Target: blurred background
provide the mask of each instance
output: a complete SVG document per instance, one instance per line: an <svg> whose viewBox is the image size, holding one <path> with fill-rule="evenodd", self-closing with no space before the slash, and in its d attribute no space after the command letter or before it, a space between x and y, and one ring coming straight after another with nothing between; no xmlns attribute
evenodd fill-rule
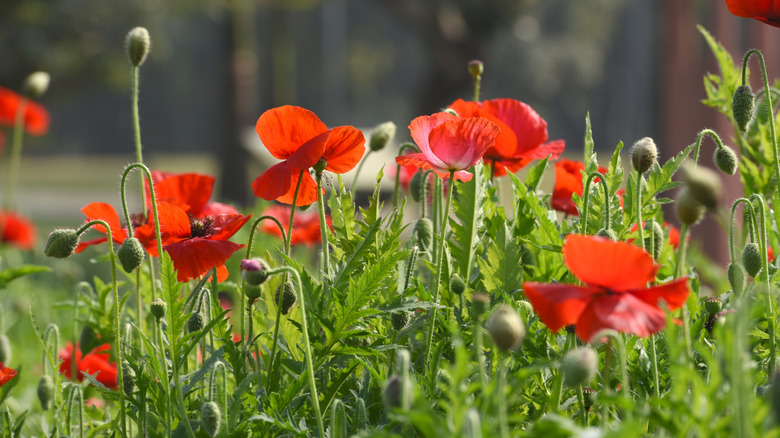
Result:
<svg viewBox="0 0 780 438"><path fill-rule="evenodd" d="M51 112L51 129L45 137L26 138L18 209L38 221L81 220L80 208L92 200L118 203L116 188L122 166L134 158L130 104L130 69L123 46L126 33L135 26L145 26L152 36L152 52L140 72L140 109L144 155L150 167L174 171L198 171L216 174L220 199L244 205L255 203L249 185L266 166L251 153L258 142L253 126L261 112L288 103L312 109L328 126L350 124L365 130L389 119L398 125L398 142L409 140L407 126L412 117L437 111L457 98L470 98L472 84L466 68L467 61L480 58L485 64L482 99L512 97L528 103L547 120L551 139L565 138L568 156L581 160L585 114L590 113L595 141L603 161L620 140L629 145L646 135L655 138L664 160L694 141L698 130L711 126L730 144L730 124L714 110L699 103L705 97L702 75L717 68L713 56L695 25L702 24L737 57L749 47L763 48L771 76L780 73L780 39L775 28L731 15L722 0L199 0L174 1L142 0L111 2L99 0L5 0L0 3L0 85L18 90L24 78L35 69L51 72L52 85L41 101ZM7 153L0 157L0 175L7 172ZM739 179L730 180L731 194L739 193ZM713 243L712 257L727 246ZM713 145L705 145L705 157Z"/></svg>

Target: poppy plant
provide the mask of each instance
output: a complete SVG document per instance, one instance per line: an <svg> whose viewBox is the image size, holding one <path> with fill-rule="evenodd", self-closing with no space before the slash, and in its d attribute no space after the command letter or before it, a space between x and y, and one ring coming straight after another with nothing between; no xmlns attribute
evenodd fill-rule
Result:
<svg viewBox="0 0 780 438"><path fill-rule="evenodd" d="M36 231L34 225L28 220L15 212L9 211L4 211L0 210L0 242L7 243L20 249L27 250L33 249L35 245L36 235Z"/></svg>
<svg viewBox="0 0 780 438"><path fill-rule="evenodd" d="M307 170L322 160L326 161L325 170L339 174L348 172L357 165L365 151L365 139L360 131L351 126L342 126L330 129L312 112L303 108L294 106L283 106L266 111L261 115L256 124L256 131L260 139L271 154L282 161L263 172L252 184L254 195L267 200L274 200L291 205L300 179L300 188L296 202L296 206L307 206L317 201L317 184Z"/></svg>
<svg viewBox="0 0 780 438"><path fill-rule="evenodd" d="M310 247L321 242L321 231L319 219L317 212L297 212L293 219L293 229L290 241L291 245L304 244ZM269 207L262 214L271 216L280 221L284 228L286 233L290 233L288 229L291 212L291 207L279 205ZM261 230L265 233L281 237L281 233L277 225L270 221L264 221L263 226ZM332 223L331 216L326 216L326 223L330 227Z"/></svg>
<svg viewBox="0 0 780 438"><path fill-rule="evenodd" d="M501 129L494 123L486 118L478 117L461 118L448 113L440 112L429 116L421 116L413 120L409 126L412 137L422 153L413 153L396 157L396 162L403 166L412 165L425 169L431 169L442 178L448 177L450 172L454 172L456 180L468 181L472 179L472 174L466 170L478 162L489 148L493 147Z"/></svg>
<svg viewBox="0 0 780 438"><path fill-rule="evenodd" d="M14 126L16 122L17 112L21 104L24 105L24 128L30 135L39 136L43 135L48 131L49 125L49 115L46 109L41 105L25 98L19 94L6 88L0 87L0 125L10 126Z"/></svg>
<svg viewBox="0 0 780 438"><path fill-rule="evenodd" d="M734 15L746 18L752 18L775 27L780 27L780 0L726 0L726 4L730 12Z"/></svg>
<svg viewBox="0 0 780 438"><path fill-rule="evenodd" d="M565 159L561 159L555 163L555 176L556 178L551 200L552 207L556 210L575 216L579 215L576 205L572 199L573 194L583 195L583 178L584 164L578 161ZM605 175L608 169L599 166L598 171Z"/></svg>
<svg viewBox="0 0 780 438"><path fill-rule="evenodd" d="M614 242L605 238L572 234L567 236L563 248L564 263L585 286L566 284L548 284L529 282L522 284L525 294L542 321L551 331L556 332L565 326L574 325L577 336L585 342L591 342L594 334L603 329L612 329L646 338L664 328L666 323L666 315L659 305L662 300L670 311L682 306L689 294L687 276L658 286L647 287L648 283L652 282L659 267L648 253L637 246L624 242Z"/></svg>
<svg viewBox="0 0 780 438"><path fill-rule="evenodd" d="M473 117L477 116L486 118L497 124L501 131L495 142L494 146L488 149L483 156L484 161L494 166L493 176L502 176L509 172L513 173L524 167L534 160L549 157L556 160L565 148L565 142L561 140L548 141L547 122L528 105L515 99L504 98L480 102L466 101L459 99L452 103L449 108L453 109L462 117Z"/></svg>
<svg viewBox="0 0 780 438"><path fill-rule="evenodd" d="M95 379L106 387L114 389L117 388L117 368L116 363L109 361L110 355L105 352L111 349L110 345L106 343L97 347L82 357L82 353L77 345L75 350L76 358L76 370L78 382L84 379L83 373L94 375ZM59 352L59 357L62 361L59 369L61 374L65 374L68 378L73 379L73 344L69 343Z"/></svg>
<svg viewBox="0 0 780 438"><path fill-rule="evenodd" d="M82 211L87 218L87 222L98 220L103 220L109 225L114 243L120 245L129 237L127 228L121 226L119 216L114 207L109 204L101 202L93 202L82 208ZM153 218L140 219L140 216L133 216L133 225L134 237L138 239L150 255L157 257L156 235ZM75 252L80 253L90 246L107 242L107 237L102 237L91 240L79 242ZM158 207L161 218L169 208L176 208L172 205L160 202ZM97 224L91 227L99 232L106 234L105 226ZM165 221L161 219L163 225Z"/></svg>

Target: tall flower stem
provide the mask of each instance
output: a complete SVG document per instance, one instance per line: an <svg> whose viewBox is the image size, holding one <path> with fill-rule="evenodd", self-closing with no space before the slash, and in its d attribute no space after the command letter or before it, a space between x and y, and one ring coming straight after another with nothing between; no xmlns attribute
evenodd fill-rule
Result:
<svg viewBox="0 0 780 438"><path fill-rule="evenodd" d="M71 434L71 429L72 407L76 392L78 392L78 399L79 429L79 438L84 438L84 421L83 408L84 404L83 395L80 385L72 385L72 388L68 398L68 406L66 416L67 419L66 424L66 430ZM74 354L75 356L75 349Z"/></svg>
<svg viewBox="0 0 780 438"><path fill-rule="evenodd" d="M679 243L677 250L677 255L674 268L674 278L676 279L682 277L682 270L685 269L685 261L687 249L688 225L684 223L681 225ZM692 342L690 330L690 313L686 302L682 304L683 327L683 332L686 349L686 353L689 358L692 358Z"/></svg>
<svg viewBox="0 0 780 438"><path fill-rule="evenodd" d="M643 250L645 249L644 232L644 228L642 222L642 202L641 198L642 192L642 186L643 178L642 174L635 170L636 180L636 189L635 193L636 205L636 220L638 231L638 235L639 245Z"/></svg>
<svg viewBox="0 0 780 438"><path fill-rule="evenodd" d="M173 430L172 425L172 407L170 390L170 386L168 382L168 362L165 356L163 337L162 322L158 319L156 319L155 323L157 335L159 342L160 363L162 366L164 373L165 380L163 384L165 390L166 408L166 415L168 432L168 436L172 437Z"/></svg>
<svg viewBox="0 0 780 438"><path fill-rule="evenodd" d="M450 171L447 189L448 189L441 227L441 232L434 234L441 237L441 241L438 250L436 268L436 272L431 285L433 292L432 300L437 306L439 303L439 295L442 270L442 265L444 257L444 249L446 242L446 234L450 208L454 184L454 171ZM424 365L427 372L428 368L433 341L433 335L435 330L437 310L435 306L431 311L431 315L428 334L426 344L425 360Z"/></svg>
<svg viewBox="0 0 780 438"><path fill-rule="evenodd" d="M393 207L394 209L398 207L398 199L400 179L401 169L401 165L396 163L396 176L394 184L393 201ZM411 150L416 152L420 151L413 144L409 143L404 143L399 150L398 156L402 156L406 150Z"/></svg>
<svg viewBox="0 0 780 438"><path fill-rule="evenodd" d="M358 164L353 177L352 187L352 191L355 192L357 191L357 186L358 178L366 161L373 151L373 150L369 149L369 150L362 158Z"/></svg>
<svg viewBox="0 0 780 438"><path fill-rule="evenodd" d="M729 225L729 253L732 264L736 259L736 252L734 238L734 228L736 209L740 203L744 203L744 209L746 210L747 220L747 224L751 238L755 240L756 238L756 234L754 230L755 224L755 210L749 199L742 197L744 198L739 198L733 202L731 210Z"/></svg>
<svg viewBox="0 0 780 438"><path fill-rule="evenodd" d="M611 229L611 216L609 194L609 187L605 180L605 176L599 172L591 172L586 180L583 191L583 213L581 231L582 234L587 234L587 230L590 205L590 185L594 178L598 178L598 181L604 189L605 208L604 229Z"/></svg>
<svg viewBox="0 0 780 438"><path fill-rule="evenodd" d="M497 371L498 377L497 387L498 397L498 411L501 438L510 438L507 414L506 391L506 382L508 370L508 359L501 357Z"/></svg>
<svg viewBox="0 0 780 438"><path fill-rule="evenodd" d="M775 175L778 181L780 181L780 153L778 148L773 111L772 92L765 94L765 101L769 117L770 131L770 137L772 141L774 160ZM744 55L742 67L742 85L746 85L746 76L747 64L751 55L755 54L759 58L761 69L764 89L768 90L771 89L769 84L767 71L763 54L757 49L751 49Z"/></svg>
<svg viewBox="0 0 780 438"><path fill-rule="evenodd" d="M123 173L120 186L121 194L121 202L122 204L128 231L128 237L131 238L134 236L134 229L127 205L126 194L126 179L131 169L129 166ZM142 332L145 332L145 320L143 312L143 302L141 290L141 284L140 268L136 273L136 283L135 287L137 310L136 308L139 321L139 326ZM141 196L144 200L143 202L145 206L145 199L143 188L143 173L139 173L141 181ZM153 299L155 294L154 292L155 283L152 271L150 269L150 276L152 279ZM143 342L140 343L143 352Z"/></svg>
<svg viewBox="0 0 780 438"><path fill-rule="evenodd" d="M321 185L322 176L321 172L316 172L316 176L318 203L318 208L320 223L322 246L322 269L326 278L330 276L328 228L325 216L324 199L322 192L322 183ZM327 290L328 281L325 279L323 282ZM328 295L326 291L326 296Z"/></svg>
<svg viewBox="0 0 780 438"><path fill-rule="evenodd" d="M135 65L131 67L132 72L131 77L132 112L135 148L136 152L136 163L143 163L142 152L140 128L138 99L139 91L139 67ZM142 195L142 211L144 216L146 216L147 210L146 200L143 196L144 190L144 179L142 173L139 177L140 191Z"/></svg>
<svg viewBox="0 0 780 438"><path fill-rule="evenodd" d="M769 363L767 369L767 375L771 375L775 371L776 355L776 337L775 330L776 316L774 299L772 293L769 274L768 249L768 241L766 217L767 209L763 199L759 194L754 194L750 196L750 201L758 204L758 214L761 220L761 224L759 236L759 249L761 254L762 272L766 286L767 300L767 306L769 311L768 326L768 333L770 345ZM758 223L757 217L754 222Z"/></svg>
<svg viewBox="0 0 780 438"><path fill-rule="evenodd" d="M27 105L27 99L22 97L17 109L12 140L11 153L9 161L8 178L6 181L6 187L3 208L7 211L13 207L13 195L21 160L21 154L23 139L24 116Z"/></svg>

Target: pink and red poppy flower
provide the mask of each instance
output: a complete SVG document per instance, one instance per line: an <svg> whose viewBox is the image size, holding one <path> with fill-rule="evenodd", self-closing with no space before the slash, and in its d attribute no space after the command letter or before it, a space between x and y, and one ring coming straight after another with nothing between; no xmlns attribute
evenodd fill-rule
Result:
<svg viewBox="0 0 780 438"><path fill-rule="evenodd" d="M36 239L36 229L32 222L15 212L11 211L4 211L0 210L0 242L6 243L14 246L20 249L29 250L34 248Z"/></svg>
<svg viewBox="0 0 780 438"><path fill-rule="evenodd" d="M746 18L752 18L775 27L780 27L780 0L726 0L726 4L730 12L735 15Z"/></svg>
<svg viewBox="0 0 780 438"><path fill-rule="evenodd" d="M14 126L16 122L17 112L20 105L24 104L24 130L31 135L38 136L44 135L49 130L49 116L48 112L42 105L25 98L21 95L7 88L0 87L0 125L10 126Z"/></svg>

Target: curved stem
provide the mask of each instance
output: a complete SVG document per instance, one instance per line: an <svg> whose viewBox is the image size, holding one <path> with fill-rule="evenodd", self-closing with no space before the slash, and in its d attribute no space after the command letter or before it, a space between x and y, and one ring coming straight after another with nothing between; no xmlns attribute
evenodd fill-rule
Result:
<svg viewBox="0 0 780 438"><path fill-rule="evenodd" d="M772 93L766 93L765 101L767 106L771 137L774 155L774 161L775 175L778 182L780 183L780 159L777 141L775 125L773 112ZM750 49L745 55L743 59L742 72L742 84L746 85L746 74L747 64L751 55L756 54L759 60L761 68L763 83L765 89L770 89L765 61L762 53L756 49Z"/></svg>
<svg viewBox="0 0 780 438"><path fill-rule="evenodd" d="M602 185L605 199L605 229L611 229L611 218L609 194L609 188L605 180L605 176L601 173L596 171L589 174L586 180L583 191L583 211L582 234L587 234L587 229L589 212L590 196L590 192L589 187L594 178L598 178L598 182Z"/></svg>
<svg viewBox="0 0 780 438"><path fill-rule="evenodd" d="M743 197L736 199L732 205L729 224L729 251L732 264L736 258L736 254L734 240L734 231L735 215L738 204L743 203L745 204L744 208L745 212L748 216L748 221L751 221L751 222L747 224L750 230L752 237L753 235L752 223L751 218L755 218L755 212L752 203L746 198Z"/></svg>
<svg viewBox="0 0 780 438"><path fill-rule="evenodd" d="M12 142L11 153L9 163L8 178L6 182L6 188L3 206L4 210L8 210L12 208L13 204L13 195L21 160L21 154L23 139L24 116L28 100L24 97L21 97L16 113Z"/></svg>
<svg viewBox="0 0 780 438"><path fill-rule="evenodd" d="M711 129L706 129L701 130L697 137L696 145L693 151L693 157L694 165L697 165L699 157L700 152L700 148L703 138L708 135L711 136L717 145L717 148L720 149L724 147L722 141L717 133Z"/></svg>
<svg viewBox="0 0 780 438"><path fill-rule="evenodd" d="M427 192L429 175L434 171L430 170L426 170L423 174L422 180L422 184L420 190L420 200L421 214L421 218L426 216L426 212L428 200L428 196Z"/></svg>
<svg viewBox="0 0 780 438"><path fill-rule="evenodd" d="M766 219L766 206L762 197L756 193L750 196L751 203L757 201L761 223L759 239L759 243L764 281L766 286L767 300L767 304L770 316L768 319L768 332L770 347L769 361L767 371L768 376L775 370L776 354L776 350L775 325L776 321L775 308L771 287L769 273L768 250L768 239ZM755 223L759 222L756 218Z"/></svg>
<svg viewBox="0 0 780 438"><path fill-rule="evenodd" d="M215 363L210 374L209 383L209 388L208 401L214 401L214 390L216 386L214 383L217 370L219 367L222 372L223 386L222 390L223 396L223 407L222 412L225 416L225 420L226 434L229 434L229 429L228 418L229 420L227 397L228 397L227 386L227 369L225 363L220 361Z"/></svg>
<svg viewBox="0 0 780 438"><path fill-rule="evenodd" d="M394 209L398 207L398 200L399 186L401 171L401 165L396 163L396 176L394 184L393 201L393 207ZM413 144L409 143L405 143L400 146L399 152L397 156L401 156L404 154L405 150L410 149L414 151L419 152L419 150Z"/></svg>

